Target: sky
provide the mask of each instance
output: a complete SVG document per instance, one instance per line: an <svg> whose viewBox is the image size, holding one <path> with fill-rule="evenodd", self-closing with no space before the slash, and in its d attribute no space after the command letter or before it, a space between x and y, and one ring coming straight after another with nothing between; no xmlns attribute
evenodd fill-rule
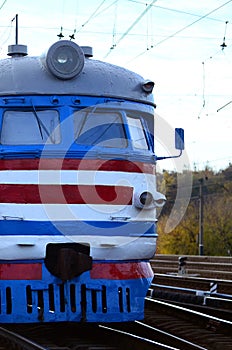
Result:
<svg viewBox="0 0 232 350"><path fill-rule="evenodd" d="M193 170L202 170L208 167L215 171L225 169L232 161L232 68L232 0L158 0L154 1L120 0L42 0L38 1L22 0L0 0L0 58L7 58L7 46L15 43L15 17L17 13L19 26L18 39L19 44L27 45L29 55L40 55L59 39L57 35L62 31L63 39L70 39L70 35L74 34L76 43L81 46L93 46L94 58L125 67L155 82L154 94L158 122L155 136L157 143L157 156L169 155L160 135L164 133L165 126L185 128L185 155L181 166ZM177 168L176 159L169 161L160 161L159 167L172 170Z"/></svg>

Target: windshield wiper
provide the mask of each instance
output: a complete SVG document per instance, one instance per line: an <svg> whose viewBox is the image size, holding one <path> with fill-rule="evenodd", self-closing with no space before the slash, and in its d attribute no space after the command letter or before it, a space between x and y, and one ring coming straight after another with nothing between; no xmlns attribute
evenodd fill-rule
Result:
<svg viewBox="0 0 232 350"><path fill-rule="evenodd" d="M31 102L33 110L33 112L35 116L39 129L42 140L44 140L42 129L44 130L47 136L47 137L51 139L51 137L49 136L51 136L49 132L46 127L42 121L39 117L34 105L32 101ZM51 140L52 142L53 144L54 142L55 141Z"/></svg>

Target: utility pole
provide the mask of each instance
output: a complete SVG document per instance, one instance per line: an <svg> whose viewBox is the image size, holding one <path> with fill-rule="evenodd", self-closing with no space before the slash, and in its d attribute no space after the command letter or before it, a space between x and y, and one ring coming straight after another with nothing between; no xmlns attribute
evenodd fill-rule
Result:
<svg viewBox="0 0 232 350"><path fill-rule="evenodd" d="M204 245L203 243L204 229L203 225L204 221L204 212L203 208L204 206L203 189L203 185L204 179L202 178L199 179L200 184L199 189L199 254L200 256L204 255Z"/></svg>

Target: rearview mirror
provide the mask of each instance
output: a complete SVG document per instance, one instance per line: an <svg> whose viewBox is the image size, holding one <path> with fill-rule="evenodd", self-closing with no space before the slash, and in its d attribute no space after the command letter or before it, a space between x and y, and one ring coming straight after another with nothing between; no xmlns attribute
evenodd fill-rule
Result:
<svg viewBox="0 0 232 350"><path fill-rule="evenodd" d="M184 129L180 128L175 128L175 148L179 150L184 150Z"/></svg>

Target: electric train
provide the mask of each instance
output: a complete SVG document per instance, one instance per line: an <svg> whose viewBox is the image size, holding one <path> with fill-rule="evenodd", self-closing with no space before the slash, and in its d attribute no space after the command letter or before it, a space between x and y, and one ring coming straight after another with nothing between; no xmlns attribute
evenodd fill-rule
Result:
<svg viewBox="0 0 232 350"><path fill-rule="evenodd" d="M165 196L156 190L156 156L154 152L154 113L155 105L152 92L154 83L124 68L93 59L91 47L81 47L72 41L59 40L48 49L47 53L37 57L28 57L26 45L9 45L8 58L0 60L0 323L83 322L120 322L137 320L144 318L144 300L153 277L153 273L149 261L155 254L157 234L156 229L156 208L165 204Z"/></svg>

